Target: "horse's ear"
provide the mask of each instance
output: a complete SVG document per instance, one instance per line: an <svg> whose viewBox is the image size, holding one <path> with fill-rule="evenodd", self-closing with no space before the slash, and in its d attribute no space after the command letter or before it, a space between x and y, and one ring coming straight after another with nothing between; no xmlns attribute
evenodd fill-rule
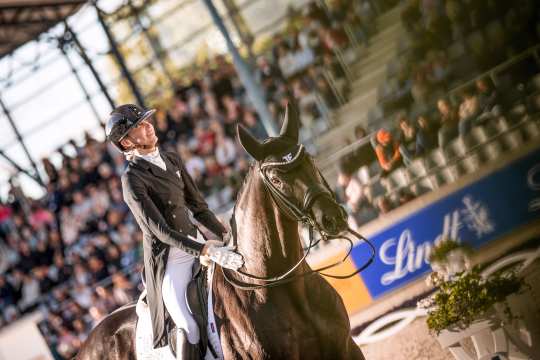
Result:
<svg viewBox="0 0 540 360"><path fill-rule="evenodd" d="M287 105L286 108L282 126L280 133L280 137L286 137L298 144L299 131L299 127L298 110L296 105L294 101L290 101Z"/></svg>
<svg viewBox="0 0 540 360"><path fill-rule="evenodd" d="M254 158L259 161L264 160L265 156L263 149L263 145L242 125L238 124L237 126L237 130L239 141L247 153L251 155Z"/></svg>

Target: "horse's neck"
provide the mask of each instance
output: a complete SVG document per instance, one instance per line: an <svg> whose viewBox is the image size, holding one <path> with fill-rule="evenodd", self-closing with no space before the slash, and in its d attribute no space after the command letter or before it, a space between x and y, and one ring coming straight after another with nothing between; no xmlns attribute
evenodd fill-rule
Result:
<svg viewBox="0 0 540 360"><path fill-rule="evenodd" d="M273 276L281 274L297 262L302 257L302 250L298 230L298 223L287 218L278 208L265 188L257 169L253 167L249 173L244 188L236 206L235 215L238 236L237 241L239 251L244 257L247 272L261 276Z"/></svg>

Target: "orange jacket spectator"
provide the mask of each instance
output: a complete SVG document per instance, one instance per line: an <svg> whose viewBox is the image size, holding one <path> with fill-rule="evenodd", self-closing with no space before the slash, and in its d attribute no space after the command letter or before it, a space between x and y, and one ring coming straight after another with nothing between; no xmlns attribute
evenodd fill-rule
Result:
<svg viewBox="0 0 540 360"><path fill-rule="evenodd" d="M375 150L378 161L382 169L387 173L391 171L395 168L401 164L401 155L399 151L399 142L393 139L391 133L386 130L382 129L377 132L376 136L377 144Z"/></svg>

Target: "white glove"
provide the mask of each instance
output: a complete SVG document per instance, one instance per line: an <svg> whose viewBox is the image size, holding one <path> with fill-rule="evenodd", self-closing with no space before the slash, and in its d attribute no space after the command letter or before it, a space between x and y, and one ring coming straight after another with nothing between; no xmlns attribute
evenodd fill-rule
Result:
<svg viewBox="0 0 540 360"><path fill-rule="evenodd" d="M227 247L223 246L218 246L210 245L207 254L210 259L221 266L228 269L234 270L238 270L244 263L243 256Z"/></svg>

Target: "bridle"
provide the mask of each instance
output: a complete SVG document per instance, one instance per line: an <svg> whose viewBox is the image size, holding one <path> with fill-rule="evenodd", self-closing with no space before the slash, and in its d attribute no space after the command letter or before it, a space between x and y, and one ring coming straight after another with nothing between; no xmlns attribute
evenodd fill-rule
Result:
<svg viewBox="0 0 540 360"><path fill-rule="evenodd" d="M315 220L313 216L312 207L318 197L325 196L337 203L334 195L325 179L317 168L324 184L318 184L306 191L300 207L272 183L267 173L268 169L276 167L288 168L288 171L298 166L305 157L310 159L303 146L299 145L294 156L290 154L284 157L282 161L265 161L259 162L258 170L266 189L269 191L273 200L287 217L308 227L309 239L309 244L301 258L288 270L278 276L266 277L257 276L240 270L233 271L252 280L262 282L262 284L252 284L230 277L225 268L220 267L226 281L236 288L243 290L254 290L273 287L288 283L299 278L318 273L324 276L337 279L345 279L356 275L365 269L373 262L376 251L373 245L364 237L348 227L347 231L370 246L371 254L369 260L355 271L346 275L333 275L322 272L341 264L350 256L354 245L350 237L343 235L330 235L323 230ZM341 260L325 266L298 274L292 274L305 260L309 254L311 249L323 240L344 239L349 243L349 248L346 254ZM230 220L231 230L232 249L237 249L237 228L235 218L235 207ZM314 242L314 233L315 229L321 237ZM345 209L340 206L343 217L347 216Z"/></svg>

